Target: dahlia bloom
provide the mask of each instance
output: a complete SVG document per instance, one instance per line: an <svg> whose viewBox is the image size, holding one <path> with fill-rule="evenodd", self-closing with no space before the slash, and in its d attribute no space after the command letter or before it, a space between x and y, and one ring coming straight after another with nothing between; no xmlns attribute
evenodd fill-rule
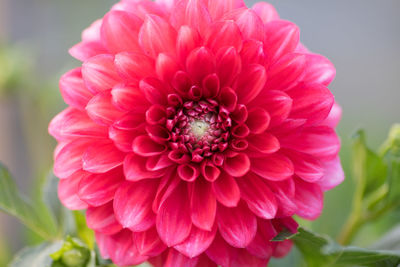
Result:
<svg viewBox="0 0 400 267"><path fill-rule="evenodd" d="M271 257L281 257L290 251L291 241L270 242L284 227L295 233L297 226L292 215L314 220L320 215L323 205L323 192L339 184L344 179L338 155L340 143L334 129L340 118L341 111L328 87L335 75L335 68L325 57L309 52L299 41L299 29L295 24L281 19L270 4L260 2L248 9L242 0L123 0L83 32L81 42L70 49L71 55L83 62L82 66L67 72L60 80L61 93L68 107L51 121L49 131L59 143L55 151L54 173L60 178L59 196L63 204L70 209L86 209L87 225L96 232L96 239L103 257L112 259L115 264L123 266L149 261L156 266L266 266Z"/></svg>

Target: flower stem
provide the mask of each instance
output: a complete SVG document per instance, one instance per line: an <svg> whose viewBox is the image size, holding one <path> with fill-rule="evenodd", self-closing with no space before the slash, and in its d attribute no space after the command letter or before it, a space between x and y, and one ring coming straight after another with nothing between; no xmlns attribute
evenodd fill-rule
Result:
<svg viewBox="0 0 400 267"><path fill-rule="evenodd" d="M343 245L347 245L351 243L353 240L355 236L361 228L361 227L364 222L358 214L359 213L352 213L352 214L348 219L341 231L338 238L338 242Z"/></svg>

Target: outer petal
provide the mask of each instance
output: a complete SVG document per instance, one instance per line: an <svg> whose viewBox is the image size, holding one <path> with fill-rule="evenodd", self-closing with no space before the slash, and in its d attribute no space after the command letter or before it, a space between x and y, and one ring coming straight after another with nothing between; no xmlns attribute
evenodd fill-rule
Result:
<svg viewBox="0 0 400 267"><path fill-rule="evenodd" d="M142 255L151 256L149 257L157 256L163 252L167 247L166 246L161 240L159 237L155 227L153 227L146 231L142 232L134 232L133 235L133 239L136 246L140 254Z"/></svg>
<svg viewBox="0 0 400 267"><path fill-rule="evenodd" d="M160 237L167 246L173 246L178 244L185 240L189 236L192 226L190 215L190 206L187 200L188 198L188 193L185 184L181 182L180 184L171 194L161 205L157 215L156 226Z"/></svg>
<svg viewBox="0 0 400 267"><path fill-rule="evenodd" d="M263 41L264 39L264 26L262 21L256 13L251 9L245 8L241 8L233 11L226 15L225 18L229 19L233 19L240 29L244 39L253 39Z"/></svg>
<svg viewBox="0 0 400 267"><path fill-rule="evenodd" d="M322 190L327 191L325 190L329 190L343 182L344 178L345 178L343 170L340 161L340 159L341 158L337 157L331 161L327 161L323 162L324 171L324 175L323 176L318 182Z"/></svg>
<svg viewBox="0 0 400 267"><path fill-rule="evenodd" d="M88 60L90 58L99 54L103 54L108 53L106 49L100 41L83 41L70 48L69 51L70 55L79 60L84 61Z"/></svg>
<svg viewBox="0 0 400 267"><path fill-rule="evenodd" d="M166 267L173 267L177 266L188 267L194 267L196 266L198 261L198 257L193 258L189 258L185 256L176 250L171 248L169 251L167 259L163 266Z"/></svg>
<svg viewBox="0 0 400 267"><path fill-rule="evenodd" d="M174 246L174 248L189 258L193 258L198 256L206 250L210 246L213 241L217 231L217 225L215 224L212 230L208 231L202 230L198 228L193 226L188 238L183 242L178 245Z"/></svg>
<svg viewBox="0 0 400 267"><path fill-rule="evenodd" d="M271 21L280 19L279 18L279 16L275 8L271 4L264 2L259 2L254 5L253 6L252 8L261 19L263 22L265 24Z"/></svg>
<svg viewBox="0 0 400 267"><path fill-rule="evenodd" d="M96 207L89 207L86 213L86 220L88 227L98 232L109 235L114 234L122 230L122 226L116 220L114 215L113 206L112 202L102 206Z"/></svg>
<svg viewBox="0 0 400 267"><path fill-rule="evenodd" d="M278 233L272 225L271 221L267 220L257 220L258 227L256 236L246 249L252 254L258 257L267 259L271 257L273 252L275 248L275 244L269 241L274 238Z"/></svg>
<svg viewBox="0 0 400 267"><path fill-rule="evenodd" d="M295 179L296 188L295 199L296 204L298 208L296 213L300 216L307 219L313 220L317 218L321 214L323 206L323 194L321 188L316 184L312 183L308 183L299 179Z"/></svg>
<svg viewBox="0 0 400 267"><path fill-rule="evenodd" d="M130 181L137 181L150 178L157 178L162 176L165 174L165 170L159 170L153 171L146 169L145 163L146 165L146 159L145 157L139 156L133 153L131 153L126 156L124 160L124 171L126 179Z"/></svg>
<svg viewBox="0 0 400 267"><path fill-rule="evenodd" d="M275 181L279 181L284 180L288 178L294 174L294 167L292 162L285 156L277 153L270 155L263 158L251 158L251 171L268 180Z"/></svg>
<svg viewBox="0 0 400 267"><path fill-rule="evenodd" d="M87 112L90 118L95 122L101 125L105 125L107 126L112 124L115 120L123 115L123 113L115 107L112 103L112 98L111 94L109 90L97 94L97 95L90 100L86 107Z"/></svg>
<svg viewBox="0 0 400 267"><path fill-rule="evenodd" d="M248 70L246 72L242 72L238 77L236 86L236 90L238 95L238 102L241 103L246 104L252 100L256 98L263 88L267 80L267 74L265 68L262 66L257 64L255 65L248 66Z"/></svg>
<svg viewBox="0 0 400 267"><path fill-rule="evenodd" d="M240 202L238 206L234 208L227 208L221 205L218 206L218 211L217 218L219 230L222 236L230 245L234 247L243 248L249 245L254 238L257 230L257 223L256 218L243 202Z"/></svg>
<svg viewBox="0 0 400 267"><path fill-rule="evenodd" d="M111 92L113 105L122 110L131 111L140 113L144 113L150 105L142 93L138 86L134 86L122 84L119 84L114 87Z"/></svg>
<svg viewBox="0 0 400 267"><path fill-rule="evenodd" d="M332 63L326 58L320 55L314 54L306 54L306 65L305 74L303 78L305 82L315 83L319 83L323 85L328 86L332 81L335 77L336 73L336 70Z"/></svg>
<svg viewBox="0 0 400 267"><path fill-rule="evenodd" d="M213 228L217 208L215 196L212 191L211 183L207 182L202 179L198 179L193 183L189 184L189 191L191 194L190 202L191 206L191 218L194 225L203 230L209 231Z"/></svg>
<svg viewBox="0 0 400 267"><path fill-rule="evenodd" d="M154 70L155 64L154 60L141 53L137 52L121 52L115 56L115 65L117 70L120 75L127 79L131 79L131 80L144 78L148 76L154 76Z"/></svg>
<svg viewBox="0 0 400 267"><path fill-rule="evenodd" d="M74 210L78 210L85 209L89 206L79 198L77 192L78 192L79 184L82 178L85 174L83 171L78 171L71 176L67 179L64 179L60 180L58 187L58 195L61 202L61 203L69 209Z"/></svg>
<svg viewBox="0 0 400 267"><path fill-rule="evenodd" d="M154 226L155 220L155 215L152 210L152 201L155 197L157 181L151 180L144 180L137 182L126 182L122 184L115 194L114 203L114 210L116 218L124 228L128 228L135 232L145 231Z"/></svg>
<svg viewBox="0 0 400 267"><path fill-rule="evenodd" d="M101 142L97 142L89 147L88 148L83 155L82 160L82 166L84 170L94 173L104 173L118 166L122 165L124 158L125 154L116 148L112 141L103 141Z"/></svg>
<svg viewBox="0 0 400 267"><path fill-rule="evenodd" d="M325 125L331 127L331 128L335 128L339 122L341 118L342 114L342 108L335 102L333 105L331 110L328 116L325 121L322 122L321 125Z"/></svg>
<svg viewBox="0 0 400 267"><path fill-rule="evenodd" d="M240 190L242 199L246 201L250 209L254 213L258 216L265 219L273 219L275 216L278 208L278 204L273 192L269 188L263 180L257 176L249 172L245 177L239 178L237 180Z"/></svg>
<svg viewBox="0 0 400 267"><path fill-rule="evenodd" d="M216 263L221 266L230 266L232 255L233 248L228 244L225 241L221 236L219 232L218 232L215 237L213 243L210 245L209 249L205 252L210 259Z"/></svg>
<svg viewBox="0 0 400 267"><path fill-rule="evenodd" d="M60 79L59 85L62 96L65 102L69 105L79 109L83 110L93 95L86 87L82 78L81 68L76 68L64 74Z"/></svg>
<svg viewBox="0 0 400 267"><path fill-rule="evenodd" d="M235 22L230 20L225 21L219 21L213 24L208 31L205 43L216 53L220 48L228 46L233 47L239 52L242 47L243 42L241 33L239 28Z"/></svg>
<svg viewBox="0 0 400 267"><path fill-rule="evenodd" d="M116 191L121 184L124 179L122 168L117 168L115 169L103 174L91 174L85 175L82 179L79 184L79 190L77 191L79 198L87 203L92 206L100 206L112 200Z"/></svg>

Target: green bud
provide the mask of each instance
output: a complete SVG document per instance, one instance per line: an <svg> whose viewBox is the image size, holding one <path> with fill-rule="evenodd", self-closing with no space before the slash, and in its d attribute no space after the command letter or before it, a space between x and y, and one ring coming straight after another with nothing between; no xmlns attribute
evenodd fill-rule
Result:
<svg viewBox="0 0 400 267"><path fill-rule="evenodd" d="M86 245L76 238L67 237L61 249L58 251L50 255L53 259L52 267L85 267L88 262L89 262L90 258L90 250L86 246Z"/></svg>
<svg viewBox="0 0 400 267"><path fill-rule="evenodd" d="M394 124L391 129L390 131L387 139L382 146L381 151L382 155L386 155L389 151L393 156L398 157L400 157L400 124Z"/></svg>

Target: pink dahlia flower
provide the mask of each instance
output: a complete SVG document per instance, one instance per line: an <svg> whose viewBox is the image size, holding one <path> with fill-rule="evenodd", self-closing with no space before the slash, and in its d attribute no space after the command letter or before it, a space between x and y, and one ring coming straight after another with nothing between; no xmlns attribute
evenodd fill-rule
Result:
<svg viewBox="0 0 400 267"><path fill-rule="evenodd" d="M260 3L248 9L242 0L123 0L82 33L82 41L70 50L71 55L83 62L82 66L66 73L60 80L61 93L68 107L50 122L49 131L59 142L55 152L54 172L60 179L59 196L63 204L70 209L87 209L87 225L94 230L102 256L124 266L149 261L157 266L265 266L271 257L282 257L290 250L291 242L270 242L283 228L296 232L297 226L292 215L314 220L320 215L323 205L323 192L339 184L344 179L338 155L340 143L334 129L342 113L328 87L335 75L335 68L325 57L309 52L299 41L299 29L295 24L281 19L270 4Z"/></svg>

